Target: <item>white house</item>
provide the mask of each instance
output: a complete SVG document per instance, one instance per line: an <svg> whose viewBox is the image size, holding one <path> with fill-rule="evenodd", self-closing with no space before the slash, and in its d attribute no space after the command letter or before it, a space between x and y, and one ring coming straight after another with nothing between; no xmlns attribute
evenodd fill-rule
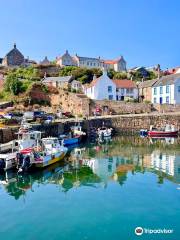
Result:
<svg viewBox="0 0 180 240"><path fill-rule="evenodd" d="M152 103L157 104L180 104L180 74L170 74L172 75L165 76L161 78L153 85L152 90Z"/></svg>
<svg viewBox="0 0 180 240"><path fill-rule="evenodd" d="M122 80L116 79L118 80L111 80L107 75L107 73L104 69L103 74L103 75L98 78L94 78L92 82L90 84L83 86L84 88L84 92L89 98L97 100L106 100L104 99L113 100L122 101L126 99L127 98L137 99L138 97L138 89L135 83L131 80Z"/></svg>
<svg viewBox="0 0 180 240"><path fill-rule="evenodd" d="M116 100L116 86L114 82L107 76L107 73L104 69L103 71L103 75L98 78L94 78L92 82L89 85L85 86L84 87L84 92L89 98L97 100L106 100L104 99L112 100Z"/></svg>
<svg viewBox="0 0 180 240"><path fill-rule="evenodd" d="M116 87L116 100L124 101L126 98L137 99L138 99L138 89L135 83L131 80L127 80L125 79L121 80L117 79L118 80L111 80L115 83Z"/></svg>

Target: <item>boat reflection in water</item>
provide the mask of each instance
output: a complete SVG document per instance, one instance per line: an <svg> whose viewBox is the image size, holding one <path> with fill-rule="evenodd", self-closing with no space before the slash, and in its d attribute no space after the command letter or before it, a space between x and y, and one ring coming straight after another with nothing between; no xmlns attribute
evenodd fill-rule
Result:
<svg viewBox="0 0 180 240"><path fill-rule="evenodd" d="M165 144L174 144L176 140L176 138L172 137L164 137L166 138L162 137L155 137L151 138L150 136L149 140L150 138L150 143L155 144L153 143L159 142Z"/></svg>
<svg viewBox="0 0 180 240"><path fill-rule="evenodd" d="M129 173L133 174L149 172L157 175L157 184L163 184L164 179L176 183L180 183L180 152L179 150L155 148L148 147L148 148L134 146L122 145L117 141L108 144L87 146L73 149L66 163L58 163L47 168L41 171L38 171L32 174L19 175L15 172L7 172L1 175L1 184L7 193L18 200L21 196L25 196L28 191L35 192L37 188L47 184L55 184L61 192L67 192L71 189L78 188L83 186L96 188L103 187L108 187L109 183L113 182L121 185L125 184L129 176Z"/></svg>

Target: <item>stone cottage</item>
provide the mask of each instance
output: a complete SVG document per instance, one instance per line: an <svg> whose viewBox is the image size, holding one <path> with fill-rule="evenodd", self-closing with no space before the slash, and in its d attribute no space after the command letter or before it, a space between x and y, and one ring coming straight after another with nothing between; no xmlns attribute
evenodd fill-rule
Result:
<svg viewBox="0 0 180 240"><path fill-rule="evenodd" d="M2 64L4 66L18 66L22 65L25 61L23 54L17 49L16 44L14 44L14 48L8 53L6 55L3 59Z"/></svg>
<svg viewBox="0 0 180 240"><path fill-rule="evenodd" d="M61 77L46 77L42 80L42 84L43 83L48 86L52 86L58 88L64 89L68 89L69 85L70 87L70 82L72 81L73 77L71 76L65 76Z"/></svg>
<svg viewBox="0 0 180 240"><path fill-rule="evenodd" d="M139 95L139 99L141 102L146 101L151 102L152 98L152 87L157 81L157 79L153 79L155 80L150 80L144 81L138 84Z"/></svg>

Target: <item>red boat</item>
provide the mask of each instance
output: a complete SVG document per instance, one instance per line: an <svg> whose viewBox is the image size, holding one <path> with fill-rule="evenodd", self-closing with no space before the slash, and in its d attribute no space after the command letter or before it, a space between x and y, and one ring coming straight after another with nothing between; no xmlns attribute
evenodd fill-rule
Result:
<svg viewBox="0 0 180 240"><path fill-rule="evenodd" d="M166 125L165 129L163 130L159 130L152 127L151 128L149 132L148 130L148 136L153 137L177 137L178 135L178 130L176 130L175 131L174 126Z"/></svg>
<svg viewBox="0 0 180 240"><path fill-rule="evenodd" d="M153 131L148 131L148 136L153 137L176 137L178 135L178 131L157 131L159 130L155 131L157 130L151 130Z"/></svg>

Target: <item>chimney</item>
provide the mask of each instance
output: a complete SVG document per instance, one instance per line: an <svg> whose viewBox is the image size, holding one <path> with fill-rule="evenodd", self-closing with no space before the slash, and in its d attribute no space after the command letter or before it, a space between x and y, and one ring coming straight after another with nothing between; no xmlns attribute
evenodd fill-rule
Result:
<svg viewBox="0 0 180 240"><path fill-rule="evenodd" d="M16 43L14 43L14 49L16 49Z"/></svg>
<svg viewBox="0 0 180 240"><path fill-rule="evenodd" d="M157 67L158 75L158 79L160 79L160 64L158 64Z"/></svg>

